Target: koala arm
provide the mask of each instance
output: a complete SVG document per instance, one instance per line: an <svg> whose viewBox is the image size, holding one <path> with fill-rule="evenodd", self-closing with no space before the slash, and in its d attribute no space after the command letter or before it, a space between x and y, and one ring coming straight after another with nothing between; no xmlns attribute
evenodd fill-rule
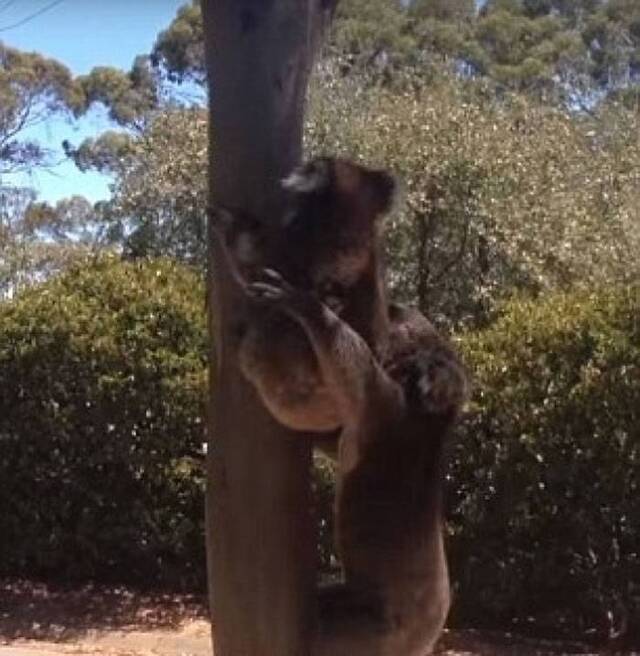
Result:
<svg viewBox="0 0 640 656"><path fill-rule="evenodd" d="M313 294L295 289L285 282L277 272L266 269L263 280L249 284L247 290L255 299L276 306L297 321L305 332L317 358L321 372L328 385L334 389L343 426L365 426L369 417L375 416L375 421L380 422L384 415L392 416L403 411L404 397L401 389L386 373L365 341L347 324L336 315ZM370 431L357 430L358 437L365 440Z"/></svg>
<svg viewBox="0 0 640 656"><path fill-rule="evenodd" d="M246 281L240 271L234 257L230 251L227 234L230 228L236 221L236 215L230 210L221 206L220 206L208 210L209 229L210 234L218 245L223 260L232 282L238 291L245 292L247 285Z"/></svg>

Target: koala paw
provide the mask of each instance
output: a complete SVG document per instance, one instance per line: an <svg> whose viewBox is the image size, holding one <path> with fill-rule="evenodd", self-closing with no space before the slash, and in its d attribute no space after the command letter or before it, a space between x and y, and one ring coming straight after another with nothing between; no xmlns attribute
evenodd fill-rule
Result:
<svg viewBox="0 0 640 656"><path fill-rule="evenodd" d="M436 352L427 355L425 365L423 369L423 374L418 381L418 387L424 408L428 411L434 413L443 413L451 411L457 411L463 404L467 396L467 379L459 364L443 353Z"/></svg>
<svg viewBox="0 0 640 656"><path fill-rule="evenodd" d="M295 294L295 290L277 271L270 269L263 269L261 272L261 279L249 283L247 287L247 292L250 297L257 302L268 304L282 304L292 299Z"/></svg>
<svg viewBox="0 0 640 656"><path fill-rule="evenodd" d="M408 401L420 407L426 412L432 414L443 414L458 411L464 403L468 394L468 387L467 378L461 365L448 352L435 349L421 351L404 361L390 373L401 382L405 390Z"/></svg>

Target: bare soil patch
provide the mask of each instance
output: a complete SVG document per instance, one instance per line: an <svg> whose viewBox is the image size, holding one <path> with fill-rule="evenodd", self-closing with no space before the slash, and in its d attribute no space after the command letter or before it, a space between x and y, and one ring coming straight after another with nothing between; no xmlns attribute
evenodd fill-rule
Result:
<svg viewBox="0 0 640 656"><path fill-rule="evenodd" d="M89 585L70 589L23 581L0 581L0 656L211 656L210 628L205 598L201 596L160 593L140 593L124 587L111 588ZM445 633L438 652L442 656L561 656L578 653L584 656L619 655L640 656L640 652L610 649L598 652L578 643L572 644L526 639L508 634L467 631Z"/></svg>
<svg viewBox="0 0 640 656"><path fill-rule="evenodd" d="M142 593L120 587L114 588L90 585L69 589L24 581L1 581L0 586L0 656L60 656L64 654L114 656L207 656L211 655L210 640L210 626L204 597L164 593Z"/></svg>

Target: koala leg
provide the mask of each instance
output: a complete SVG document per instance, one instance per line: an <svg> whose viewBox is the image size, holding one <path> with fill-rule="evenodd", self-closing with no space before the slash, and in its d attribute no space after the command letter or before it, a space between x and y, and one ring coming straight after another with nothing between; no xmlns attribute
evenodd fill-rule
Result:
<svg viewBox="0 0 640 656"><path fill-rule="evenodd" d="M424 410L431 414L457 414L459 410L468 396L468 387L467 376L461 366L448 349L440 347L418 352L413 358L419 376L416 382L415 391Z"/></svg>
<svg viewBox="0 0 640 656"><path fill-rule="evenodd" d="M305 331L313 348L323 377L333 392L343 428L361 425L366 419L368 410L378 419L386 412L393 413L401 402L401 389L388 376L367 344L358 334L313 295L293 288L275 271L265 270L264 280L248 284L248 293L270 305L274 305L296 320ZM367 431L356 432L366 438Z"/></svg>

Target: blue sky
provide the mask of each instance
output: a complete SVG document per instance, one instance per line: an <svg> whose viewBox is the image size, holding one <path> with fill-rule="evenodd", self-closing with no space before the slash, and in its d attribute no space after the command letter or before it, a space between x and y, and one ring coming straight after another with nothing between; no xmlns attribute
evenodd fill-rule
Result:
<svg viewBox="0 0 640 656"><path fill-rule="evenodd" d="M53 0L0 0L0 40L9 46L28 51L35 51L58 60L70 68L74 74L85 74L97 65L109 65L128 70L135 56L150 51L158 32L168 26L179 8L187 0L63 0L57 5L19 27L5 29L51 4ZM42 200L53 201L75 194L81 194L94 201L108 196L108 178L97 174L82 174L69 162L65 161L50 171L36 171L29 177L23 174L4 181L34 187ZM56 119L34 129L29 133L46 147L60 153L60 143L65 139L78 144L84 137L95 135L111 126L103 111L97 109L80 121L74 122L63 119Z"/></svg>
<svg viewBox="0 0 640 656"><path fill-rule="evenodd" d="M158 33L170 24L179 7L188 0L61 0L54 7L20 26L10 27L52 4L53 0L0 0L0 40L10 46L29 51L36 51L60 61L69 67L74 74L85 74L97 65L109 65L128 70L135 56L150 51ZM28 136L35 138L45 147L57 153L61 163L50 170L38 170L29 175L5 176L3 182L33 187L41 200L52 202L78 193L93 201L109 197L109 178L98 174L79 172L71 162L64 160L60 145L65 138L75 144L90 136L95 136L111 126L103 110L96 109L79 121L57 118L29 131Z"/></svg>

